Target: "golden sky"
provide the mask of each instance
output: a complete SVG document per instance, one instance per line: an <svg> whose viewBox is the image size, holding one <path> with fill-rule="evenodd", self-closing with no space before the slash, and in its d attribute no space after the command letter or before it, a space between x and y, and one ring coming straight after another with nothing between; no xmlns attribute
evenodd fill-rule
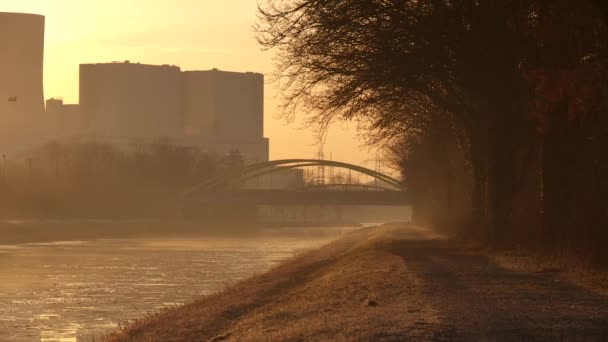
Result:
<svg viewBox="0 0 608 342"><path fill-rule="evenodd" d="M0 11L42 14L46 16L45 63L45 98L61 97L68 103L78 103L78 64L129 60L149 64L171 64L179 66L184 70L217 68L221 70L240 71L252 71L270 74L273 70L272 53L262 52L253 38L252 26L256 19L256 0L0 0ZM314 157L318 149L314 144L313 133L301 129L301 124L297 122L287 125L277 118L277 92L273 84L267 84L266 92L265 135L271 139L271 159L291 157ZM333 155L333 159L347 161L359 164L371 158L367 148L355 138L354 124L330 129L325 150L326 156ZM368 162L368 166L373 168L373 162Z"/></svg>

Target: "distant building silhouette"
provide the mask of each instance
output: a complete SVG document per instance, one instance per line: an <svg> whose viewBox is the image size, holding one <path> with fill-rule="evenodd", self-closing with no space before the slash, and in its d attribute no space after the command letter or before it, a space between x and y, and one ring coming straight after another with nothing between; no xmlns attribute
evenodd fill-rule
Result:
<svg viewBox="0 0 608 342"><path fill-rule="evenodd" d="M100 134L116 137L173 137L178 135L182 124L183 110L181 104L181 75L180 68L171 66L157 66L126 62L122 63L80 64L80 103L87 128Z"/></svg>
<svg viewBox="0 0 608 342"><path fill-rule="evenodd" d="M224 154L236 149L242 152L248 160L268 161L268 140L263 137L264 99L264 78L262 74L252 73L224 72L216 69L207 71L181 71L179 67L166 65L158 66L127 62L117 63L81 64L80 69L80 103L87 130L95 135L120 143L127 143L131 140L167 138L172 142L197 146L203 149Z"/></svg>
<svg viewBox="0 0 608 342"><path fill-rule="evenodd" d="M51 130L51 137L55 139L59 139L67 137L71 137L80 135L84 126L83 117L81 110L80 105L76 104L64 104L62 99L51 98L46 101L46 116L47 128Z"/></svg>
<svg viewBox="0 0 608 342"><path fill-rule="evenodd" d="M208 71L187 71L183 73L183 86L185 103L186 125L186 134L197 136L201 134L219 140L231 141L237 139L254 141L263 137L264 87L264 80L263 75L255 73L247 73L225 72L215 69Z"/></svg>
<svg viewBox="0 0 608 342"><path fill-rule="evenodd" d="M235 149L241 151L247 159L257 161L267 161L269 157L269 141L264 136L263 128L264 122L264 75L250 72L245 73L229 72L214 69L207 71L186 71L182 73L182 79L185 120L184 132L188 141L204 141L203 145L223 153Z"/></svg>
<svg viewBox="0 0 608 342"><path fill-rule="evenodd" d="M238 149L248 161L267 161L269 157L269 140L263 136L264 112L264 75L256 73L225 72L216 69L205 71L182 71L178 66L118 62L80 65L80 104L64 104L62 99L48 99L44 108L43 81L43 68L45 17L38 15L10 13L0 13L0 91L0 145L2 152L23 150L50 140L65 139L98 140L124 146L166 138L171 143L196 146L206 151L222 154Z"/></svg>

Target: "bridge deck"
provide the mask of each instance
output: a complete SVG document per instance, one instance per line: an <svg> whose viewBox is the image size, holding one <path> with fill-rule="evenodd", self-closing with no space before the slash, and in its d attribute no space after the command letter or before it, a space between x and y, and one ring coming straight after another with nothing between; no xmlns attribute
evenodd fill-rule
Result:
<svg viewBox="0 0 608 342"><path fill-rule="evenodd" d="M410 200L406 193L401 191L375 191L353 190L328 190L324 191L318 190L227 190L221 191L207 192L189 196L183 199L184 202L189 204L212 205L374 205L391 206L406 205L410 204Z"/></svg>

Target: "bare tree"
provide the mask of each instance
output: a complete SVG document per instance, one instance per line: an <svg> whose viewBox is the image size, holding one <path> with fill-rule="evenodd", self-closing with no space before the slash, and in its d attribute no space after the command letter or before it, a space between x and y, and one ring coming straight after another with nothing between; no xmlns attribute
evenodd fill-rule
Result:
<svg viewBox="0 0 608 342"><path fill-rule="evenodd" d="M524 8L517 3L505 1L465 1L449 2L436 0L400 1L297 0L293 1L268 1L260 7L260 23L257 27L258 40L266 49L278 49L276 78L285 96L284 109L288 117L295 113L296 108L305 110L309 121L324 130L333 120L361 120L373 134L372 142L419 136L435 120L447 121L471 147L470 155L477 181L475 200L479 217L491 212L484 196L488 178L493 174L491 157L498 145L494 143L497 124L509 128L497 119L508 121L522 116L522 99L526 90L524 79L517 68L525 59L525 48L532 40L509 28L509 19Z"/></svg>
<svg viewBox="0 0 608 342"><path fill-rule="evenodd" d="M333 120L358 120L370 133L372 143L384 143L395 148L411 148L423 140L431 144L437 125L451 130L455 138L448 143L458 145L472 172L474 184L472 192L473 215L492 240L517 242L513 228L520 225L513 220L527 203L543 197L559 198L560 185L570 178L557 166L560 161L575 165L579 156L560 160L560 146L592 150L601 149L602 116L590 113L602 112L600 105L589 108L578 106L576 121L581 130L573 126L565 110L560 114L557 108L576 108L579 103L603 103L601 91L585 92L594 96L583 95L585 89L601 89L606 55L606 6L600 1L535 0L519 1L497 0L266 0L259 7L258 41L264 48L277 50L277 68L274 76L285 98L284 113L290 119L299 110L304 111L308 122L323 131ZM569 129L547 132L542 125L557 118ZM542 194L542 180L537 175L556 175L550 182L555 192ZM595 172L591 160L604 160L590 152L584 163L587 175ZM541 165L539 157L548 145L557 157ZM567 140L566 136L587 134L593 130L594 147L584 138ZM568 200L551 210L562 216ZM519 229L530 235L533 227ZM543 215L537 207L535 215Z"/></svg>

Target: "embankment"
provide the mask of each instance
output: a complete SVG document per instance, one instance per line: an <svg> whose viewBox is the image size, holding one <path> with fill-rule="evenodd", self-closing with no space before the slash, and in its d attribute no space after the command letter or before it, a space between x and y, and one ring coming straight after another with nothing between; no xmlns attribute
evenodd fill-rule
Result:
<svg viewBox="0 0 608 342"><path fill-rule="evenodd" d="M325 234L332 236L324 227L355 227L359 226L353 223L331 224L294 223L288 224L252 222L242 222L193 220L145 220L36 220L0 221L0 245L15 245L31 243L43 243L55 241L85 241L99 239L165 238L196 237L196 236L207 237L256 236L260 234L284 235L305 234Z"/></svg>
<svg viewBox="0 0 608 342"><path fill-rule="evenodd" d="M418 227L394 224L380 227L361 229L321 248L298 256L266 273L238 283L217 294L202 298L188 305L169 309L132 322L106 338L110 342L129 341L316 341L356 340L391 341L416 340L561 340L568 339L606 340L608 336L608 297L599 290L578 286L564 277L566 270L529 270L508 266L482 250L465 246Z"/></svg>

